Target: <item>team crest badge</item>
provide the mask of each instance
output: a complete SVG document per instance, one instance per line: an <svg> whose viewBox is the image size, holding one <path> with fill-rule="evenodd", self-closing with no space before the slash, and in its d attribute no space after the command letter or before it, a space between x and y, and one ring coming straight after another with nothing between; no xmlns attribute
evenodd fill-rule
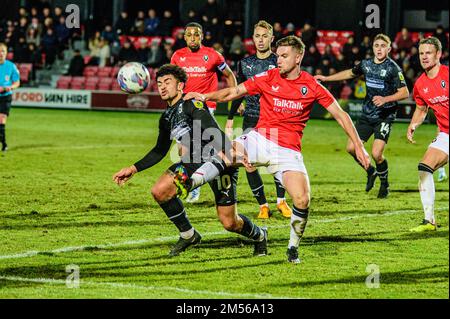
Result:
<svg viewBox="0 0 450 319"><path fill-rule="evenodd" d="M446 85L445 81L443 79L441 82L441 87L445 89Z"/></svg>
<svg viewBox="0 0 450 319"><path fill-rule="evenodd" d="M301 89L301 93L305 96L308 92L308 91L307 87L303 86Z"/></svg>
<svg viewBox="0 0 450 319"><path fill-rule="evenodd" d="M387 71L383 69L384 70L381 70L380 76L382 76L382 77L386 76Z"/></svg>
<svg viewBox="0 0 450 319"><path fill-rule="evenodd" d="M203 107L203 102L199 101L195 101L193 102L195 107L199 109L202 109Z"/></svg>
<svg viewBox="0 0 450 319"><path fill-rule="evenodd" d="M6 82L9 81L10 77L9 75L5 75L5 80Z"/></svg>
<svg viewBox="0 0 450 319"><path fill-rule="evenodd" d="M206 55L204 55L203 58L206 63L209 59L210 58Z"/></svg>

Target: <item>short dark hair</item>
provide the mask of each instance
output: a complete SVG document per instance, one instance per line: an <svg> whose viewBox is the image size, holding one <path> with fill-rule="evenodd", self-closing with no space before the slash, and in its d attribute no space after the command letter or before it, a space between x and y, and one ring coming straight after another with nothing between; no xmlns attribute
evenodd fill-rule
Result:
<svg viewBox="0 0 450 319"><path fill-rule="evenodd" d="M173 75L179 82L186 83L187 79L187 75L185 71L180 67L176 65L170 64L166 64L162 66L161 66L159 70L157 71L156 76L156 80L160 77L167 75Z"/></svg>
<svg viewBox="0 0 450 319"><path fill-rule="evenodd" d="M194 27L199 28L202 33L203 33L203 29L201 25L199 23L195 22L191 22L187 24L186 23L185 30L189 27Z"/></svg>

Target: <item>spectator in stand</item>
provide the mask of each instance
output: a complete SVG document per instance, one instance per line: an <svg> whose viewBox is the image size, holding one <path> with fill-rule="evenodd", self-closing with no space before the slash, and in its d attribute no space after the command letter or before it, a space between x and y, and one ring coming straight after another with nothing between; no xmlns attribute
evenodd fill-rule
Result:
<svg viewBox="0 0 450 319"><path fill-rule="evenodd" d="M141 11L141 10L137 12L137 16L135 20L134 21L134 25L132 31L133 34L136 35L143 35L145 30L145 15L144 11Z"/></svg>
<svg viewBox="0 0 450 319"><path fill-rule="evenodd" d="M18 40L19 36L17 31L12 23L9 23L7 30L6 36L5 43L8 47L12 47Z"/></svg>
<svg viewBox="0 0 450 319"><path fill-rule="evenodd" d="M215 42L212 46L213 49L223 55L225 55L225 51L221 43L217 42Z"/></svg>
<svg viewBox="0 0 450 319"><path fill-rule="evenodd" d="M438 25L436 29L433 34L434 38L435 37L441 42L443 51L448 51L449 46L449 42L444 28L442 25Z"/></svg>
<svg viewBox="0 0 450 319"><path fill-rule="evenodd" d="M304 67L308 73L313 74L315 69L319 63L321 58L321 56L317 49L315 45L311 45L305 53L305 55L302 61L302 67Z"/></svg>
<svg viewBox="0 0 450 319"><path fill-rule="evenodd" d="M40 49L33 43L28 43L26 59L25 59L24 63L31 63L32 67L30 77L31 83L29 84L33 84L36 79L36 69L40 69L42 66L42 57Z"/></svg>
<svg viewBox="0 0 450 319"><path fill-rule="evenodd" d="M355 44L354 37L352 36L350 36L345 44L343 45L342 50L343 55L345 56L348 61L350 61L351 54L352 50L352 48Z"/></svg>
<svg viewBox="0 0 450 319"><path fill-rule="evenodd" d="M235 35L232 40L230 47L229 54L230 59L234 62L236 63L241 60L244 56L246 51L244 47L244 45L240 36L239 35Z"/></svg>
<svg viewBox="0 0 450 319"><path fill-rule="evenodd" d="M84 63L84 59L81 54L80 50L74 50L72 59L71 59L68 71L65 75L76 76L82 76L83 74L84 69L85 65Z"/></svg>
<svg viewBox="0 0 450 319"><path fill-rule="evenodd" d="M96 31L93 36L89 39L88 46L88 47L90 51L90 57L89 65L98 65L99 63L100 50L100 46L101 36L99 31Z"/></svg>
<svg viewBox="0 0 450 319"><path fill-rule="evenodd" d="M402 69L408 89L411 93L411 91L413 88L413 84L415 77L415 73L410 64L410 60L408 58L404 60L402 65Z"/></svg>
<svg viewBox="0 0 450 319"><path fill-rule="evenodd" d="M54 18L51 13L51 11L50 7L44 7L42 10L42 20L46 21L45 20L45 19L50 18L53 20Z"/></svg>
<svg viewBox="0 0 450 319"><path fill-rule="evenodd" d="M49 17L44 20L43 30L42 28L42 34L44 35L46 34L48 29L50 29L54 30L54 22L52 18Z"/></svg>
<svg viewBox="0 0 450 319"><path fill-rule="evenodd" d="M56 21L60 21L60 17L64 16L62 8L59 6L55 6L54 9L53 15L53 19Z"/></svg>
<svg viewBox="0 0 450 319"><path fill-rule="evenodd" d="M335 81L333 82L328 82L322 83L330 92L337 100L340 97L343 86L344 88L345 83L342 81ZM330 67L329 70L329 75L332 75L337 73L336 69L332 67Z"/></svg>
<svg viewBox="0 0 450 319"><path fill-rule="evenodd" d="M170 36L172 35L172 31L175 25L175 22L173 18L172 13L170 10L165 10L163 13L163 17L161 20L159 30L159 34L162 36Z"/></svg>
<svg viewBox="0 0 450 319"><path fill-rule="evenodd" d="M37 47L39 47L41 42L41 38L39 34L37 33L37 29L31 28L29 28L26 35L26 42L30 44L31 43L32 43Z"/></svg>
<svg viewBox="0 0 450 319"><path fill-rule="evenodd" d="M347 60L341 51L337 55L336 60L333 65L337 72L339 72L347 69L351 67L350 66Z"/></svg>
<svg viewBox="0 0 450 319"><path fill-rule="evenodd" d="M329 44L328 43L325 47L325 50L322 58L326 58L331 62L329 63L334 64L336 59L335 60L335 56L332 50L332 46Z"/></svg>
<svg viewBox="0 0 450 319"><path fill-rule="evenodd" d="M206 31L204 37L203 42L202 40L203 44L204 45L210 47L215 43L212 35L210 31Z"/></svg>
<svg viewBox="0 0 450 319"><path fill-rule="evenodd" d="M165 42L164 40L163 45L163 57L161 63L162 65L170 63L172 55L173 55L174 51L173 47L172 46L169 42Z"/></svg>
<svg viewBox="0 0 450 319"><path fill-rule="evenodd" d="M283 37L283 30L282 26L280 22L275 22L273 25L273 30L274 42L273 40L272 44L277 42L277 41Z"/></svg>
<svg viewBox="0 0 450 319"><path fill-rule="evenodd" d="M184 32L181 28L176 34L175 41L172 48L174 52L180 49L185 47L186 46L186 42L184 39Z"/></svg>
<svg viewBox="0 0 450 319"><path fill-rule="evenodd" d="M408 58L408 54L406 49L402 49L398 54L397 60L396 58L395 61L399 66L402 66L404 61Z"/></svg>
<svg viewBox="0 0 450 319"><path fill-rule="evenodd" d="M410 56L409 55L410 68L414 70L414 72L416 75L420 72L422 71L422 66L421 68L419 57L418 48L417 46L413 46L411 49Z"/></svg>
<svg viewBox="0 0 450 319"><path fill-rule="evenodd" d="M150 45L149 57L147 63L148 66L152 68L157 68L161 66L163 61L164 53L158 41L158 40L153 39Z"/></svg>
<svg viewBox="0 0 450 319"><path fill-rule="evenodd" d="M28 19L25 17L21 17L19 21L19 23L16 29L18 29L17 30L19 37L26 37L26 33L28 28Z"/></svg>
<svg viewBox="0 0 450 319"><path fill-rule="evenodd" d="M39 21L42 17L39 13L37 8L36 7L32 7L30 10L30 16L32 19L35 18Z"/></svg>
<svg viewBox="0 0 450 319"><path fill-rule="evenodd" d="M139 44L139 48L137 50L137 59L136 61L141 63L145 65L148 65L149 54L150 52L146 39L141 39Z"/></svg>
<svg viewBox="0 0 450 319"><path fill-rule="evenodd" d="M366 55L368 51L369 52L371 53L373 51L372 48L370 37L367 35L365 35L361 43L360 47L362 54Z"/></svg>
<svg viewBox="0 0 450 319"><path fill-rule="evenodd" d="M406 27L403 27L400 33L396 38L394 42L394 47L399 51L404 49L408 54L413 44L414 46L414 43L408 30Z"/></svg>
<svg viewBox="0 0 450 319"><path fill-rule="evenodd" d="M28 12L25 7L20 7L19 10L19 19L23 17L27 18L27 20L29 15Z"/></svg>
<svg viewBox="0 0 450 319"><path fill-rule="evenodd" d="M25 37L21 36L20 36L18 41L14 44L13 50L14 54L14 62L17 63L25 63L28 54L27 45Z"/></svg>
<svg viewBox="0 0 450 319"><path fill-rule="evenodd" d="M222 14L222 13L216 0L207 0L207 3L201 8L200 13L201 18L203 26L205 30L211 32L212 42L217 41L220 35L220 22L219 18Z"/></svg>
<svg viewBox="0 0 450 319"><path fill-rule="evenodd" d="M107 39L101 38L100 42L99 43L99 66L102 67L106 66L110 64L111 52L109 42Z"/></svg>
<svg viewBox="0 0 450 319"><path fill-rule="evenodd" d="M363 58L358 45L357 47L356 45L352 47L350 54L347 58L347 55L346 58L349 62L350 63L350 67L352 67L358 63L363 59Z"/></svg>
<svg viewBox="0 0 450 319"><path fill-rule="evenodd" d="M54 33L53 29L49 28L46 33L43 37L41 43L43 49L43 53L45 53L45 66L48 70L49 69L51 68L56 58L58 50L58 41L55 34Z"/></svg>
<svg viewBox="0 0 450 319"><path fill-rule="evenodd" d="M290 22L286 25L286 29L284 33L284 36L296 36L295 31L295 25L291 22Z"/></svg>
<svg viewBox="0 0 450 319"><path fill-rule="evenodd" d="M144 22L145 26L144 35L149 36L153 36L158 35L158 30L160 22L159 16L158 18L154 9L149 9L148 12L148 16L145 20Z"/></svg>
<svg viewBox="0 0 450 319"><path fill-rule="evenodd" d="M120 50L118 55L118 59L119 65L123 65L127 63L128 62L136 61L137 57L137 53L136 50L130 41L127 39L124 43L122 48Z"/></svg>
<svg viewBox="0 0 450 319"><path fill-rule="evenodd" d="M111 25L109 24L107 24L101 34L101 38L107 39L108 43L112 44L116 42L118 42L118 40L116 32L114 32Z"/></svg>
<svg viewBox="0 0 450 319"><path fill-rule="evenodd" d="M317 68L321 70L321 74L326 76L330 75L331 62L329 58L327 56L323 56Z"/></svg>
<svg viewBox="0 0 450 319"><path fill-rule="evenodd" d="M27 34L30 28L31 29L35 29L38 36L41 36L42 32L42 24L40 23L38 18L34 17L33 17L29 26L28 25Z"/></svg>
<svg viewBox="0 0 450 319"><path fill-rule="evenodd" d="M61 60L63 57L63 51L69 48L69 40L71 36L71 31L66 25L66 19L64 16L60 16L59 19L59 23L56 25L55 30L55 34L58 40L59 46L59 53Z"/></svg>
<svg viewBox="0 0 450 319"><path fill-rule="evenodd" d="M182 24L189 24L187 23L192 22L201 23L201 19L195 10L191 9L188 12L187 16L187 20L182 22L184 23Z"/></svg>
<svg viewBox="0 0 450 319"><path fill-rule="evenodd" d="M124 11L122 11L119 18L116 23L114 27L114 29L117 33L119 35L127 35L131 34L131 31L133 27L133 23L129 17L128 12Z"/></svg>
<svg viewBox="0 0 450 319"><path fill-rule="evenodd" d="M316 44L317 34L315 27L314 29L308 21L306 21L301 31L301 36L302 40L305 45L306 50L310 47Z"/></svg>

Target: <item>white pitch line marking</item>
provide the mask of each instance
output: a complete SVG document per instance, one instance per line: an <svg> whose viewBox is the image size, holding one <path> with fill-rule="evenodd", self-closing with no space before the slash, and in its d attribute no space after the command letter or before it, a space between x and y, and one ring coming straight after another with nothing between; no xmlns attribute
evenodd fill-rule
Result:
<svg viewBox="0 0 450 319"><path fill-rule="evenodd" d="M135 289L154 290L173 291L191 294L193 293L209 295L214 295L220 297L254 298L257 299L293 299L292 297L276 296L269 294L234 293L231 292L219 291L192 290L178 287L154 286L148 286L142 285L107 282L100 282L80 280L80 286L104 286L116 288L126 288ZM36 283L65 285L67 280L47 278L28 278L13 276L0 276L0 280L4 280L22 282L29 282Z"/></svg>
<svg viewBox="0 0 450 319"><path fill-rule="evenodd" d="M106 244L97 244L82 246L72 246L60 248L48 251L31 251L8 255L0 255L0 260L5 259L11 259L32 257L41 254L47 254L64 253L77 251L81 251L94 248L99 249L105 249L117 247L140 245L155 242L170 242L178 239L178 236L168 236L166 237L161 237L149 239L135 240ZM323 219L311 220L310 223L328 223L351 220L351 219L370 218L397 215L417 212L417 210L399 210L395 211L388 211L378 214L368 214L348 216L332 219ZM222 231L204 233L203 236L212 236L223 235L230 232L224 230ZM289 227L289 225L278 226L269 226L268 229L277 229ZM435 211L441 211L448 210L448 208L443 207L441 208L436 208Z"/></svg>

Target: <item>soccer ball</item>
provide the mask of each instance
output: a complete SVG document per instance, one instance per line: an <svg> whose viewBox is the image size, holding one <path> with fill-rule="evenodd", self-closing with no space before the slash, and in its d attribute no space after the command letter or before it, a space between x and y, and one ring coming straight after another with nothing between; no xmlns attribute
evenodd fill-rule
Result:
<svg viewBox="0 0 450 319"><path fill-rule="evenodd" d="M121 90L125 92L134 94L139 93L145 90L148 86L150 82L150 75L147 69L143 64L136 62L129 62L122 66L119 71L117 76L117 80L120 86Z"/></svg>

